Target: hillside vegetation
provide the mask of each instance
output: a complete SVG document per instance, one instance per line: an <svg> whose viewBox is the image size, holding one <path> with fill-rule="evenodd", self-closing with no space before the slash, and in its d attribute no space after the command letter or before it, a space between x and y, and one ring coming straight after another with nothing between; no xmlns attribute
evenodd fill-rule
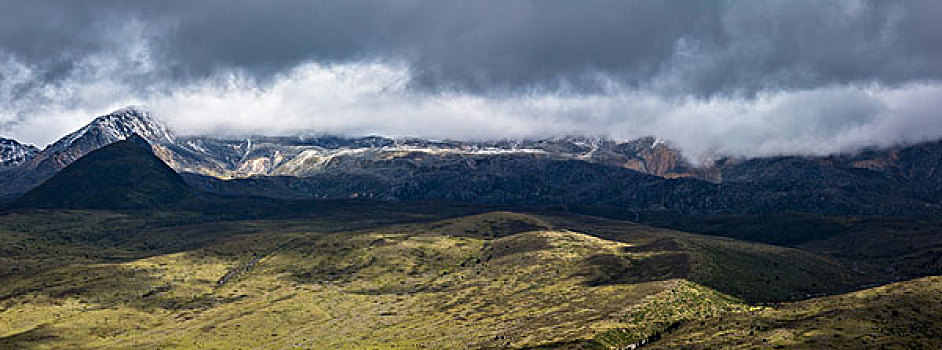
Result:
<svg viewBox="0 0 942 350"><path fill-rule="evenodd" d="M746 313L733 314L686 324L658 342L652 344L650 349L673 349L677 348L700 349L745 349L768 348L812 349L834 348L853 349L871 348L892 349L942 349L942 325L939 321L939 316L942 311L942 277L927 277L848 294L814 299Z"/></svg>
<svg viewBox="0 0 942 350"><path fill-rule="evenodd" d="M673 329L678 325L726 314L765 308L753 302L795 299L845 289L857 283L855 275L836 262L793 249L707 237L613 221L572 216L531 215L502 211L453 217L447 206L437 215L435 205L405 213L391 210L336 210L323 210L304 217L229 221L188 212L23 211L0 216L3 267L0 276L0 347L24 349L95 348L355 348L361 349L582 347L595 348L626 346Z"/></svg>

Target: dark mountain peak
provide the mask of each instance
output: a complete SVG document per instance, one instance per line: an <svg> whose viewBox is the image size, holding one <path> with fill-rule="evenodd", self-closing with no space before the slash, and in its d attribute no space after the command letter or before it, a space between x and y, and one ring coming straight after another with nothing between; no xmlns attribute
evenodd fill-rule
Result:
<svg viewBox="0 0 942 350"><path fill-rule="evenodd" d="M16 140L0 137L0 169L4 168L13 167L23 163L35 157L40 151L37 147L30 145L20 143Z"/></svg>
<svg viewBox="0 0 942 350"><path fill-rule="evenodd" d="M151 143L147 140L136 133L131 133L133 134L128 135L125 140L137 145L148 152L152 153Z"/></svg>
<svg viewBox="0 0 942 350"><path fill-rule="evenodd" d="M182 202L194 199L195 195L185 184L180 176L153 154L146 140L135 134L130 134L127 139L116 142L92 152L70 164L44 183L27 193L17 202L16 206L30 208L118 209L138 209L171 208L179 206Z"/></svg>

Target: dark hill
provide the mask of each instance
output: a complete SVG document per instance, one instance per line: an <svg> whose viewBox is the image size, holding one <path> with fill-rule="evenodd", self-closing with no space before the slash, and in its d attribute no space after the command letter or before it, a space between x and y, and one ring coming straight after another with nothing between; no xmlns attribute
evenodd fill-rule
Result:
<svg viewBox="0 0 942 350"><path fill-rule="evenodd" d="M14 207L27 208L113 209L148 209L171 208L196 198L195 193L185 184L180 176L153 154L146 140L136 135L133 135L126 140L119 141L94 151L79 159L36 188L28 192L14 203Z"/></svg>

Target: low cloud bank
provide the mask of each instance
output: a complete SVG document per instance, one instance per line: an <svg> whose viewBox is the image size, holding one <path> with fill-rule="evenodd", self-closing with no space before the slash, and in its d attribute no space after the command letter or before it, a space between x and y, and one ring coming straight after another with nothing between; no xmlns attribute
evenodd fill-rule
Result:
<svg viewBox="0 0 942 350"><path fill-rule="evenodd" d="M752 156L786 154L825 154L848 151L863 147L910 143L942 137L942 83L924 82L888 87L877 85L837 85L812 89L761 93L752 97L716 97L706 98L670 96L611 83L605 91L594 93L576 93L548 90L487 94L452 91L434 92L410 87L414 76L407 65L383 62L359 62L342 64L303 63L263 83L233 70L182 86L155 86L145 92L109 77L107 65L99 72L42 90L42 95L26 96L27 103L8 95L0 114L0 134L39 144L45 144L86 123L92 117L129 104L146 106L180 134L225 136L337 134L355 136L369 134L459 139L547 137L566 135L604 136L625 139L651 135L674 142L694 161L719 155ZM27 66L13 63L2 66L16 68L8 81L29 81L31 73Z"/></svg>

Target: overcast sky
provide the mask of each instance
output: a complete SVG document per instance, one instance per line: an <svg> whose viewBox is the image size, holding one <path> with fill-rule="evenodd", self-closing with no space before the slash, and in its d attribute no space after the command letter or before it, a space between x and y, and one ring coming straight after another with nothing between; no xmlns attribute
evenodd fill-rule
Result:
<svg viewBox="0 0 942 350"><path fill-rule="evenodd" d="M30 1L0 0L0 135L43 146L100 115L128 104L147 106L179 134L245 135L250 134L283 135L322 133L469 139L582 135L630 138L651 135L672 141L694 158L714 155L822 154L868 147L942 138L942 1L664 1L462 1L209 1Z"/></svg>

